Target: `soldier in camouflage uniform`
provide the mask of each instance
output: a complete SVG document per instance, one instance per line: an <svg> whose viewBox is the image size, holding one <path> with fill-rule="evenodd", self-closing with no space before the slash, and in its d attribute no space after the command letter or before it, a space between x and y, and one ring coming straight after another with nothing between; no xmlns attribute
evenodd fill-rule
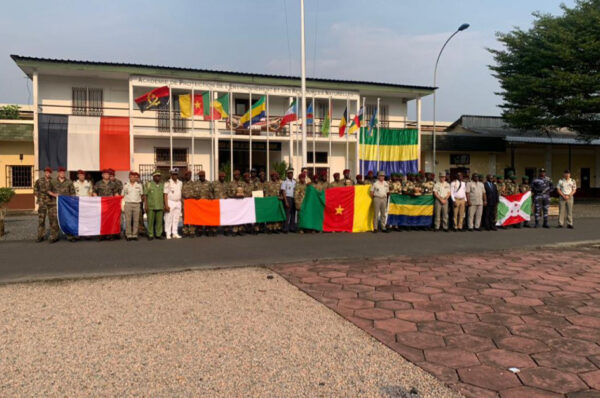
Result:
<svg viewBox="0 0 600 398"><path fill-rule="evenodd" d="M245 198L252 198L255 184L252 180L250 173L243 173L243 193ZM240 227L240 233L244 231L248 233L256 234L257 232L255 228L256 224L245 224Z"/></svg>
<svg viewBox="0 0 600 398"><path fill-rule="evenodd" d="M195 195L195 183L191 177L193 173L188 169L184 174L182 184L182 218L185 219L185 208L184 203L185 199L199 199ZM193 225L184 224L182 230L184 238L190 237L194 237L196 233L196 227Z"/></svg>
<svg viewBox="0 0 600 398"><path fill-rule="evenodd" d="M392 173L391 177L391 181L389 185L390 187L390 194L402 194L402 183L400 180L399 174L397 173Z"/></svg>
<svg viewBox="0 0 600 398"><path fill-rule="evenodd" d="M113 169L109 169L110 181L113 182L116 188L116 194L119 195L121 194L123 189L123 182L115 177L115 172Z"/></svg>
<svg viewBox="0 0 600 398"><path fill-rule="evenodd" d="M544 168L541 167L539 177L533 180L531 187L532 194L535 207L535 227L539 227L539 220L543 215L543 228L549 228L548 221L548 210L550 202L550 194L553 189L553 184L550 178L546 176L546 172Z"/></svg>
<svg viewBox="0 0 600 398"><path fill-rule="evenodd" d="M357 174L356 177L356 185L365 185L365 183L362 175L361 174Z"/></svg>
<svg viewBox="0 0 600 398"><path fill-rule="evenodd" d="M376 180L376 178L373 171L369 170L365 179L365 184L368 184L373 185L373 184Z"/></svg>
<svg viewBox="0 0 600 398"><path fill-rule="evenodd" d="M72 181L65 176L65 168L59 166L57 179L51 181L50 185L50 189L48 193L51 196L57 201L58 196L75 196L75 190ZM53 227L51 224L51 233L49 242L52 243L56 242L59 238L59 226L57 221ZM66 236L70 242L74 241L74 237L70 235Z"/></svg>
<svg viewBox="0 0 600 398"><path fill-rule="evenodd" d="M496 185L498 192L499 195L504 196L506 195L506 185L503 179L503 176L499 175L497 175L496 178Z"/></svg>
<svg viewBox="0 0 600 398"><path fill-rule="evenodd" d="M250 181L252 185L255 185L258 181L258 177L256 168L252 168L251 170L250 168Z"/></svg>
<svg viewBox="0 0 600 398"><path fill-rule="evenodd" d="M109 169L102 170L102 179L95 184L93 190L93 196L105 197L118 195L119 193L118 187L114 181L111 181L110 177L111 175ZM111 239L116 236L104 237L100 236L99 240L107 239Z"/></svg>
<svg viewBox="0 0 600 398"><path fill-rule="evenodd" d="M198 173L198 181L194 181L192 187L193 187L192 196L193 199L212 199L212 184L206 180L206 175L204 170L200 170ZM207 235L216 235L216 227L198 226L189 226L193 228L192 237L198 231Z"/></svg>
<svg viewBox="0 0 600 398"><path fill-rule="evenodd" d="M263 196L266 196L265 193L266 188L269 183L266 180L266 176L265 172L261 170L259 173L258 178L254 184L253 185L253 191L257 191L262 192ZM254 227L254 231L257 233L266 231L266 223L257 223Z"/></svg>
<svg viewBox="0 0 600 398"><path fill-rule="evenodd" d="M505 184L505 189L506 195L514 195L518 193L518 186L516 182L516 176L512 175L509 176L509 182L508 180Z"/></svg>
<svg viewBox="0 0 600 398"><path fill-rule="evenodd" d="M267 183L265 190L265 197L279 197L281 200L281 183L278 172L271 172L271 181ZM267 223L267 233L279 233L282 228L282 222L277 222L275 223Z"/></svg>
<svg viewBox="0 0 600 398"><path fill-rule="evenodd" d="M320 177L315 175L312 184L315 189L320 192L324 191L327 187L328 184L322 182L321 178Z"/></svg>
<svg viewBox="0 0 600 398"><path fill-rule="evenodd" d="M344 171L343 169L343 180L344 186L352 186L354 185L354 181L351 179L350 175L350 171L349 169L345 169Z"/></svg>
<svg viewBox="0 0 600 398"><path fill-rule="evenodd" d="M302 216L301 209L302 203L304 199L306 191L307 184L306 183L306 175L302 172L298 177L298 181L295 186L294 193L294 201L296 209L298 216L298 224L300 224L300 220ZM305 232L300 227L298 230L301 234Z"/></svg>
<svg viewBox="0 0 600 398"><path fill-rule="evenodd" d="M337 172L333 174L334 180L329 186L332 188L339 187L344 187L345 185L344 180L343 182L340 178L340 173L337 173Z"/></svg>
<svg viewBox="0 0 600 398"><path fill-rule="evenodd" d="M426 173L426 179L427 180L422 183L422 193L425 195L433 195L433 188L435 184L433 173Z"/></svg>
<svg viewBox="0 0 600 398"><path fill-rule="evenodd" d="M323 170L321 173L320 177L320 181L322 189L325 190L332 187L331 183L329 182L328 177L327 171Z"/></svg>
<svg viewBox="0 0 600 398"><path fill-rule="evenodd" d="M49 193L52 181L52 168L46 167L44 171L44 176L37 180L34 185L34 194L35 194L38 206L38 229L37 242L41 242L45 237L46 232L45 223L46 217L48 219L51 231L55 222L57 227L56 203L53 197L49 195Z"/></svg>
<svg viewBox="0 0 600 398"><path fill-rule="evenodd" d="M228 188L228 198L244 198L244 190L246 183L241 180L241 172L238 170L234 170L233 175L233 180L229 183ZM243 235L244 226L233 226L232 229L233 235Z"/></svg>
<svg viewBox="0 0 600 398"><path fill-rule="evenodd" d="M218 180L211 182L211 199L224 199L228 198L229 183L225 181L225 173L221 171L218 175ZM223 230L225 235L229 235L231 232L231 227L224 227ZM216 234L218 228L214 227L216 228L211 228L213 234Z"/></svg>
<svg viewBox="0 0 600 398"><path fill-rule="evenodd" d="M416 184L415 180L415 176L412 172L407 175L407 180L403 185L403 192L401 192L405 195L413 195L415 192Z"/></svg>

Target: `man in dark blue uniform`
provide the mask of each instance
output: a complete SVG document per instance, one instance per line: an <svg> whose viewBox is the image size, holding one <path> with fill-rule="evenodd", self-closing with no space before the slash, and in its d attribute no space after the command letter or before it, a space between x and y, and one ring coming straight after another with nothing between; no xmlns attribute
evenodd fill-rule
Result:
<svg viewBox="0 0 600 398"><path fill-rule="evenodd" d="M539 176L532 181L531 188L535 210L535 227L539 227L539 219L543 214L543 228L549 228L548 221L548 210L550 202L550 193L553 189L553 184L550 178L546 176L546 170L542 167L540 170Z"/></svg>

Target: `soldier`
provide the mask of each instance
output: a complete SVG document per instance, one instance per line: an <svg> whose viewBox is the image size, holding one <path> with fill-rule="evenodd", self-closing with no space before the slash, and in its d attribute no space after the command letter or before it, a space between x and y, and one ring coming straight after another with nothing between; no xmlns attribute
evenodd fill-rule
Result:
<svg viewBox="0 0 600 398"><path fill-rule="evenodd" d="M93 188L91 182L85 179L85 172L82 170L78 170L77 175L78 179L73 183L76 196L81 197L87 197L92 196L92 192Z"/></svg>
<svg viewBox="0 0 600 398"><path fill-rule="evenodd" d="M403 186L403 194L406 195L414 195L416 191L416 187L415 174L413 173L408 173L406 182Z"/></svg>
<svg viewBox="0 0 600 398"><path fill-rule="evenodd" d="M557 192L559 196L559 223L558 227L561 228L564 226L566 217L567 228L573 229L573 210L574 196L577 190L576 181L571 178L570 170L564 170L563 178L558 181L557 188Z"/></svg>
<svg viewBox="0 0 600 398"><path fill-rule="evenodd" d="M312 180L309 176L308 169L305 167L301 169L301 173L302 173L306 176L305 178L306 184L311 184Z"/></svg>
<svg viewBox="0 0 600 398"><path fill-rule="evenodd" d="M543 228L549 228L548 221L548 210L550 202L550 194L553 189L553 184L549 177L546 176L546 170L541 167L538 179L534 179L531 185L531 189L533 197L533 201L535 206L535 228L539 227L539 220L543 215Z"/></svg>
<svg viewBox="0 0 600 398"><path fill-rule="evenodd" d="M506 195L514 195L518 193L518 186L516 182L516 176L511 174L509 177L509 181L505 183L505 187Z"/></svg>
<svg viewBox="0 0 600 398"><path fill-rule="evenodd" d="M524 193L528 192L532 189L531 188L529 184L529 177L527 176L523 176L522 178L522 182L519 186L519 193L523 194ZM526 221L518 225L518 228L520 228L522 224L525 228L530 228L529 222L527 221Z"/></svg>
<svg viewBox="0 0 600 398"><path fill-rule="evenodd" d="M243 188L244 198L253 198L253 192L255 183L251 179L251 174L247 173L243 173L243 180L244 184ZM249 233L256 234L255 224L247 224L239 227Z"/></svg>
<svg viewBox="0 0 600 398"><path fill-rule="evenodd" d="M258 180L257 172L256 168L252 168L250 171L250 181L252 185L256 184L256 183Z"/></svg>
<svg viewBox="0 0 600 398"><path fill-rule="evenodd" d="M178 226L181 214L182 206L182 183L178 178L179 169L175 168L170 170L171 178L164 185L164 192L165 212L164 216L165 220L165 230L166 238L169 239L173 238L178 239L182 237L178 233Z"/></svg>
<svg viewBox="0 0 600 398"><path fill-rule="evenodd" d="M140 210L141 210L140 206L143 201L144 195L144 188L138 181L136 172L132 171L129 174L129 181L124 184L123 189L124 202L125 234L127 241L138 239L139 228Z"/></svg>
<svg viewBox="0 0 600 398"><path fill-rule="evenodd" d="M301 209L302 203L305 196L307 184L306 183L306 175L303 173L301 173L298 178L298 182L295 186L294 193L294 203L298 213L298 220L300 220L302 216ZM299 233L304 233L303 229L299 229Z"/></svg>
<svg viewBox="0 0 600 398"><path fill-rule="evenodd" d="M144 187L144 208L147 215L147 236L148 240L156 239L164 239L162 235L163 231L163 219L165 207L164 196L164 184L161 180L161 172L157 169L152 175L152 181L147 182Z"/></svg>
<svg viewBox="0 0 600 398"><path fill-rule="evenodd" d="M448 209L448 203L450 196L450 186L446 179L445 173L439 173L439 182L435 183L432 192L435 197L434 208L435 219L434 224L435 231L440 231L440 224L445 232L448 232L448 222L449 218Z"/></svg>
<svg viewBox="0 0 600 398"><path fill-rule="evenodd" d="M373 198L373 208L374 212L373 231L374 233L378 232L380 223L382 232L388 232L386 225L387 198L389 194L389 185L387 181L385 181L385 172L379 170L378 175L378 179L371 187L370 193Z"/></svg>
<svg viewBox="0 0 600 398"><path fill-rule="evenodd" d="M271 181L267 183L265 190L265 197L277 197L281 199L281 184L278 173L274 171L271 174ZM279 233L282 227L282 222L277 222L275 223L267 223L267 233Z"/></svg>
<svg viewBox="0 0 600 398"><path fill-rule="evenodd" d="M340 179L340 173L337 173L337 172L333 174L334 180L330 185L331 188L340 187L341 187L345 186L344 182Z"/></svg>
<svg viewBox="0 0 600 398"><path fill-rule="evenodd" d="M325 190L332 187L330 183L328 177L326 169L321 172L320 179L320 181L322 189L323 190Z"/></svg>
<svg viewBox="0 0 600 398"><path fill-rule="evenodd" d="M506 185L505 183L502 175L497 175L496 178L496 185L498 192L499 195L502 196L506 196Z"/></svg>
<svg viewBox="0 0 600 398"><path fill-rule="evenodd" d="M229 183L225 181L225 173L221 171L218 175L218 180L211 183L211 199L224 199L228 198ZM224 227L224 235L229 235L231 232L231 227ZM217 228L212 228L212 233L216 235Z"/></svg>
<svg viewBox="0 0 600 398"><path fill-rule="evenodd" d="M399 174L397 173L392 173L391 178L390 189L390 193L393 194L402 194L402 183L400 180Z"/></svg>
<svg viewBox="0 0 600 398"><path fill-rule="evenodd" d="M139 217L138 224L138 236L145 236L146 234L146 230L144 222L144 203L143 199L140 205ZM138 172L136 172L135 175L135 181L142 185L142 190L144 185Z"/></svg>
<svg viewBox="0 0 600 398"><path fill-rule="evenodd" d="M47 217L52 231L54 221L57 223L56 210L56 204L53 197L49 195L50 188L52 180L52 170L49 166L44 169L44 176L37 180L34 185L34 194L35 194L38 206L38 229L37 242L41 242L45 237L46 232L45 223Z"/></svg>
<svg viewBox="0 0 600 398"><path fill-rule="evenodd" d="M474 173L471 180L467 185L466 189L467 201L467 205L469 206L468 217L468 228L470 232L474 230L480 231L480 228L483 209L487 204L487 199L485 193L485 187L479 180L479 174Z"/></svg>
<svg viewBox="0 0 600 398"><path fill-rule="evenodd" d="M258 174L258 178L257 180L253 185L253 191L261 192L264 197L265 195L265 190L267 186L268 182L266 181L266 177L265 173L262 169ZM264 223L256 223L254 226L254 233L263 232L266 230L266 224Z"/></svg>
<svg viewBox="0 0 600 398"><path fill-rule="evenodd" d="M119 195L122 193L123 188L123 184L120 180L115 177L115 171L112 169L108 169L110 177L110 181L111 181L115 184L116 190L116 194Z"/></svg>
<svg viewBox="0 0 600 398"><path fill-rule="evenodd" d="M357 174L356 177L356 185L365 185L365 183L362 175L361 174Z"/></svg>
<svg viewBox="0 0 600 398"><path fill-rule="evenodd" d="M349 169L345 169L344 171L343 169L343 180L344 186L352 186L354 185L354 181L351 179L350 175L350 171Z"/></svg>
<svg viewBox="0 0 600 398"><path fill-rule="evenodd" d="M233 180L229 183L228 194L228 198L244 198L244 188L246 184L241 179L241 174L240 170L234 170L233 175ZM238 235L243 235L243 226L236 225L232 227L233 236Z"/></svg>
<svg viewBox="0 0 600 398"><path fill-rule="evenodd" d="M434 177L433 173L426 173L425 176L426 176L426 180L422 183L422 193L425 195L432 195L433 193L433 188L435 184Z"/></svg>
<svg viewBox="0 0 600 398"><path fill-rule="evenodd" d="M294 197L296 182L293 178L293 168L289 168L287 171L286 180L282 182L281 187L281 195L286 213L286 220L284 224L283 232L287 234L289 232L296 232L296 209ZM339 180L339 173L338 178Z"/></svg>
<svg viewBox="0 0 600 398"><path fill-rule="evenodd" d="M56 203L58 196L71 196L75 195L75 190L72 181L65 176L65 168L59 166L58 171L58 175L56 180L51 181L50 188L48 194L54 198L55 203ZM59 227L57 218L54 224L51 221L51 233L49 242L52 243L56 242L59 238ZM68 235L67 237L69 241L73 242L74 240L73 236ZM56 213L52 216L55 217Z"/></svg>
<svg viewBox="0 0 600 398"><path fill-rule="evenodd" d="M365 183L372 185L376 180L375 176L374 175L373 171L369 170L365 179Z"/></svg>
<svg viewBox="0 0 600 398"><path fill-rule="evenodd" d="M192 198L195 199L212 199L212 184L206 180L206 175L204 170L200 170L198 173L198 181L193 181ZM216 235L216 227L199 226L195 226L190 225L191 230L190 228L190 236L194 236L197 230L207 235Z"/></svg>
<svg viewBox="0 0 600 398"><path fill-rule="evenodd" d="M93 190L93 196L99 196L101 197L114 196L119 194L118 188L114 182L110 180L110 173L108 169L104 169L102 172L102 179L95 184Z"/></svg>
<svg viewBox="0 0 600 398"><path fill-rule="evenodd" d="M186 170L183 177L181 194L182 196L182 209L184 214L185 208L184 203L185 199L199 199L195 195L195 190L196 182L191 178L193 173L189 170ZM182 233L184 238L189 238L194 237L196 233L196 229L194 225L183 224ZM184 220L186 216L183 214Z"/></svg>

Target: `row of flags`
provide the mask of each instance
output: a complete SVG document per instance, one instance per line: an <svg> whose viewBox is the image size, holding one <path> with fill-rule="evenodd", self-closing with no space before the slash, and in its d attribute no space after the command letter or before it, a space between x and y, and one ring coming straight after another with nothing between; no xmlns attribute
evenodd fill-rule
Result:
<svg viewBox="0 0 600 398"><path fill-rule="evenodd" d="M184 94L178 96L181 118L189 118L193 116L201 116L205 120L219 120L229 118L230 110L229 111L230 97L229 93L225 94L210 102L210 92L207 91L199 94ZM164 86L155 89L135 99L135 101L141 112L148 110L158 109L168 105L169 97L169 86ZM256 124L266 117L266 97L262 96L240 119L240 124L247 129L251 124ZM339 136L343 137L346 133L355 134L363 125L364 105L350 122L348 128L348 108L345 109L338 127ZM295 100L286 111L280 122L279 129L281 129L291 122L298 120L298 104ZM332 116L330 107L329 111L325 118L321 127L322 136L329 136ZM376 126L378 109L376 108L368 124L367 133L371 137ZM314 125L314 118L313 101L307 106L307 125Z"/></svg>

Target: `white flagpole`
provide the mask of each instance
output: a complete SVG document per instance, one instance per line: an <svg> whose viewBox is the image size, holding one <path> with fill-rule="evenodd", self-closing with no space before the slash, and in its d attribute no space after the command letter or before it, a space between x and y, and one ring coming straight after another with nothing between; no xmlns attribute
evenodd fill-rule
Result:
<svg viewBox="0 0 600 398"><path fill-rule="evenodd" d="M306 112L299 114L296 121L295 137L296 147L295 154L296 158L300 152L300 140L298 136L300 132L301 135L304 130L305 119L302 119L302 126L301 124L299 128L299 123L298 119L303 115L306 115ZM296 97L296 100L297 108L302 105L299 101L299 97ZM301 137L302 140L305 137Z"/></svg>
<svg viewBox="0 0 600 398"><path fill-rule="evenodd" d="M267 180L270 181L269 173L270 167L270 120L269 99L269 95L267 92L266 99L266 132L267 136L266 149L266 164L267 162L266 168Z"/></svg>
<svg viewBox="0 0 600 398"><path fill-rule="evenodd" d="M313 125L313 134L312 151L313 157L312 155L313 165L313 175L315 174L316 168L315 163L316 165L316 141L317 127L315 115L316 114L315 105L315 99L316 98L312 97Z"/></svg>
<svg viewBox="0 0 600 398"><path fill-rule="evenodd" d="M231 88L230 87L229 94L229 115L230 121L229 119L230 127L230 178L232 181L233 177L233 117L232 119L233 111L233 101Z"/></svg>
<svg viewBox="0 0 600 398"><path fill-rule="evenodd" d="M355 174L359 174L360 172L359 155L360 139L363 128L365 117L365 108L364 110L365 103L365 99L363 96L362 106L363 116L363 120L359 123L361 123L361 125L356 136L355 158ZM357 107L359 106L360 98L357 101ZM360 113L360 108L359 111Z"/></svg>
<svg viewBox="0 0 600 398"><path fill-rule="evenodd" d="M194 129L195 111L194 92L194 88L192 88L191 97L191 107L192 113L191 118L192 116L191 125L191 163L192 181L194 180L195 176L195 134Z"/></svg>
<svg viewBox="0 0 600 398"><path fill-rule="evenodd" d="M348 132L350 119L349 104L349 99L347 99L346 102L346 124L344 132L345 132L346 138L346 155L345 168L347 169L349 165L349 141Z"/></svg>
<svg viewBox="0 0 600 398"><path fill-rule="evenodd" d="M294 132L292 127L296 125L294 124L298 122L296 121L295 121L293 126L290 122L288 125L289 137L289 163L288 167L292 167L293 163L294 155L294 140L293 136ZM293 97L290 97L288 101L288 108L293 102Z"/></svg>
<svg viewBox="0 0 600 398"><path fill-rule="evenodd" d="M169 84L169 110L170 134L169 138L170 142L170 168L173 169L173 121L172 92L171 86Z"/></svg>
<svg viewBox="0 0 600 398"><path fill-rule="evenodd" d="M215 137L214 138L214 164L215 162L214 169L215 167L214 180L218 179L219 167L219 127L217 121L213 120L214 132ZM213 115L212 110L212 104L218 97L219 92L213 92L213 96L211 97L211 101L209 105L209 110L212 119Z"/></svg>
<svg viewBox="0 0 600 398"><path fill-rule="evenodd" d="M302 115L302 158L301 156L302 167L306 167L307 159L307 137L306 130L307 132L306 113L306 68L305 45L304 13L304 0L301 0L301 75Z"/></svg>
<svg viewBox="0 0 600 398"><path fill-rule="evenodd" d="M332 110L332 100L331 95L328 100L328 112L329 122L328 137L329 141L328 156L328 163L329 163L331 159L332 147L332 115L333 117Z"/></svg>
<svg viewBox="0 0 600 398"><path fill-rule="evenodd" d="M250 92L249 95L249 167L251 170L252 166L252 92Z"/></svg>
<svg viewBox="0 0 600 398"><path fill-rule="evenodd" d="M379 114L380 108L380 98L377 98L377 164L377 170L374 172L378 172L380 167L380 116L380 112Z"/></svg>
<svg viewBox="0 0 600 398"><path fill-rule="evenodd" d="M214 122L212 119L211 115L210 106L213 95L213 91L209 89L209 100L208 98L209 104L209 116L210 140L210 144L211 148L210 155L211 170L210 177L211 175L211 180L216 180L216 174L214 168L215 161L214 152Z"/></svg>

